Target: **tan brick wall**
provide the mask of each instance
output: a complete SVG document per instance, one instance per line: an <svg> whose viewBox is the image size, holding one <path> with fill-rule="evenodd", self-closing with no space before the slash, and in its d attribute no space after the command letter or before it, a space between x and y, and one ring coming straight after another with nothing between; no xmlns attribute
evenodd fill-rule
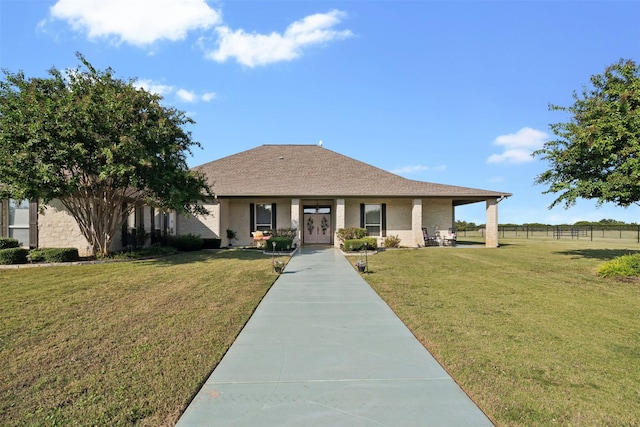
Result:
<svg viewBox="0 0 640 427"><path fill-rule="evenodd" d="M61 247L77 247L81 256L89 255L89 244L82 234L74 218L66 210L59 200L53 200L38 217L38 236L39 240L38 245L40 248Z"/></svg>
<svg viewBox="0 0 640 427"><path fill-rule="evenodd" d="M445 199L423 199L423 218L422 227L426 227L428 231L431 235L435 235L436 228L439 230L447 230L454 226L454 211L452 201Z"/></svg>
<svg viewBox="0 0 640 427"><path fill-rule="evenodd" d="M202 205L211 213L208 215L192 215L188 216L178 215L176 229L178 235L192 234L204 238L220 238L218 225L219 219L219 205L207 204ZM226 234L223 234L222 238L226 240Z"/></svg>

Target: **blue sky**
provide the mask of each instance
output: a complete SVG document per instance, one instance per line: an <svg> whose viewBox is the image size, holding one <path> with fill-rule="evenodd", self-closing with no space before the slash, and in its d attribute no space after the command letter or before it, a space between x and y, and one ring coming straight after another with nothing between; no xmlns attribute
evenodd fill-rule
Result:
<svg viewBox="0 0 640 427"><path fill-rule="evenodd" d="M51 66L61 69L77 67L76 50L82 53L97 69L114 68L117 78L137 78L137 84L164 96L164 104L187 112L198 123L190 129L194 139L203 145L188 162L194 166L264 144L315 144L322 139L324 147L411 179L514 193L500 204L500 223L540 222L553 224L607 218L640 223L640 210L636 205L627 209L606 205L597 209L595 201L580 201L576 207L547 209L554 196L541 194L546 189L533 181L548 165L528 155L552 136L548 124L568 119L561 113L548 111L548 104L571 105L573 91L580 91L590 77L621 58L640 60L640 1L384 1L380 0L324 1L84 0L1 0L0 5L0 67L29 76L44 76ZM485 223L483 203L456 209L457 219Z"/></svg>

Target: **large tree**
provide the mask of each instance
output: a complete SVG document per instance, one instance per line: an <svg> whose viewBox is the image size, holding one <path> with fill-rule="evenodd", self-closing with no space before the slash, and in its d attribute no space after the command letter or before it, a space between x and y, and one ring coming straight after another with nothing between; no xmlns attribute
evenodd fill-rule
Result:
<svg viewBox="0 0 640 427"><path fill-rule="evenodd" d="M550 169L536 177L536 183L550 185L544 193L560 193L550 207L564 202L565 208L573 206L579 198L597 200L598 205L608 202L625 207L640 202L640 68L633 60L621 60L605 69L604 73L591 76L591 87L584 86L581 93L573 92L574 104L569 107L551 105L549 109L569 113L571 119L567 122L555 123L550 126L557 139L545 143L544 147L533 154L550 162Z"/></svg>
<svg viewBox="0 0 640 427"><path fill-rule="evenodd" d="M207 213L199 202L212 194L205 179L187 167L186 156L191 154L191 147L199 145L183 127L195 123L181 111L160 105L161 97L134 86L134 82L115 78L113 69L97 70L80 54L76 54L81 63L76 69L62 71L52 68L46 78L26 78L23 72L13 73L2 69L5 78L0 84L0 198L39 200L45 204L57 198L76 220L82 233L96 254L108 255L111 242L134 207L134 202L150 204L161 210L176 210L182 213Z"/></svg>

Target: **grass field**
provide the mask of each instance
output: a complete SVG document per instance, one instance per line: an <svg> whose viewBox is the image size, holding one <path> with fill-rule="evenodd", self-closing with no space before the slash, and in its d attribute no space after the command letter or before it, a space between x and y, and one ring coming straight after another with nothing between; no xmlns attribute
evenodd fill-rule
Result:
<svg viewBox="0 0 640 427"><path fill-rule="evenodd" d="M172 426L228 348L276 277L271 271L271 259L252 252L232 251L206 252L175 255L157 260L90 265L0 270L0 415L0 425L24 426L121 425Z"/></svg>
<svg viewBox="0 0 640 427"><path fill-rule="evenodd" d="M602 279L594 274L598 265L616 256L640 251L640 246L614 240L596 242L546 239L500 240L503 245L500 249L444 248L384 252L369 258L372 273L365 277L423 343L485 412L500 426L562 425L569 426L640 426L640 285L637 280Z"/></svg>
<svg viewBox="0 0 640 427"><path fill-rule="evenodd" d="M640 283L636 280L603 279L595 275L596 266L618 255L640 252L640 245L617 240L581 241L545 239L503 239L499 249L465 247L388 251L368 257L371 274L363 275L482 409L500 426L640 426ZM176 255L155 260L92 265L0 270L0 415L0 425L172 425L220 359L276 277L271 271L271 259L252 252L233 251L207 252Z"/></svg>

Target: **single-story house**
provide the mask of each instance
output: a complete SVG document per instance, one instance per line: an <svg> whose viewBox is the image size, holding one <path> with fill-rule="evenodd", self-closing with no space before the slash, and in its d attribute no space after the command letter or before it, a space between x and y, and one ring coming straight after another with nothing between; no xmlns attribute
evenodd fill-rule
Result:
<svg viewBox="0 0 640 427"><path fill-rule="evenodd" d="M252 232L282 228L295 228L299 231L296 243L303 245L321 244L339 246L336 230L351 226L367 228L369 236L377 237L381 244L388 235L399 236L402 246L415 247L424 246L423 226L430 234L455 227L455 206L479 202L486 202L486 247L498 246L498 202L512 194L425 182L407 179L317 145L262 145L262 146L201 165L195 168L206 175L217 198L205 206L212 214L206 217L179 217L177 221L178 232L226 239L226 228L235 231L238 237L237 245L252 244Z"/></svg>
<svg viewBox="0 0 640 427"><path fill-rule="evenodd" d="M335 233L338 229L355 226L366 228L370 236L377 237L381 245L387 235L399 236L402 246L415 247L424 246L423 227L431 234L454 227L456 206L481 202L486 203L486 247L498 247L498 202L512 194L507 193L426 182L407 179L317 145L264 145L193 168L205 174L216 197L204 204L210 214L206 216L187 216L158 212L147 206L138 206L125 225L124 229L143 229L152 236L162 233L173 235L195 234L205 238L222 238L226 245L226 229L235 231L237 238L233 245L250 245L254 243L254 232L287 228L297 228L296 245L340 245ZM43 213L39 213L35 202L29 203L5 199L0 206L0 235L19 238L26 247L77 247L82 255L88 250L87 244L74 220L55 199ZM116 250L127 244L123 240L115 238L111 250Z"/></svg>

